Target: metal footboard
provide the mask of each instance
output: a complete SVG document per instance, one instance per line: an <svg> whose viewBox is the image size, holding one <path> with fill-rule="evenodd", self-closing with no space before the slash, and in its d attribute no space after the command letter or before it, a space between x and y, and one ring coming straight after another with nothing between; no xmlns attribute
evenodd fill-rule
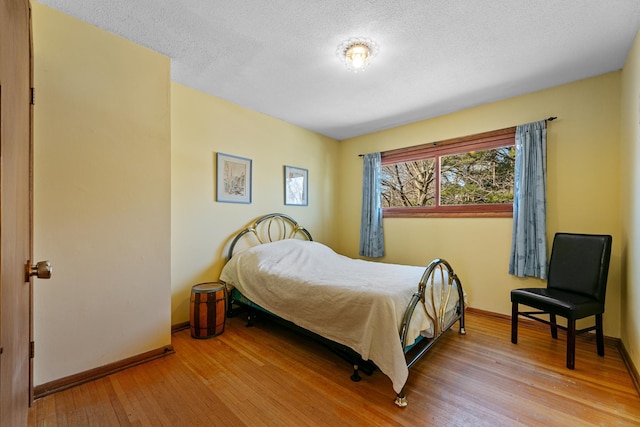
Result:
<svg viewBox="0 0 640 427"><path fill-rule="evenodd" d="M466 335L464 313L465 309L464 294L462 284L449 263L443 259L435 259L427 267L419 283L418 290L413 296L405 311L400 331L400 340L407 359L407 367L410 368L437 342L439 338L457 322L460 322L459 334ZM425 306L425 311L432 321L434 330L433 338L423 339L424 343L420 343L420 348L414 351L409 355L407 345L409 327L414 311L419 303L424 305L428 299L434 309L432 314ZM458 298L455 310L454 316L447 321L447 314L446 309L455 286ZM403 388L396 396L394 403L401 407L407 406L408 402ZM434 291L436 284L436 274L440 277L440 290L438 297Z"/></svg>

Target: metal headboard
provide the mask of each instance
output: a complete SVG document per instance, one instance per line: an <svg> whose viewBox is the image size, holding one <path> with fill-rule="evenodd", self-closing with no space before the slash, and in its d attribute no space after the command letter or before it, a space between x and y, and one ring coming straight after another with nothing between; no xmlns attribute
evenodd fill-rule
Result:
<svg viewBox="0 0 640 427"><path fill-rule="evenodd" d="M239 233L232 241L228 250L227 259L231 259L239 242L247 235L252 236L257 240L257 244L262 244L276 241L301 237L312 242L312 237L308 230L301 226L291 217L285 214L279 213L272 213L263 216L256 220L253 225L246 228Z"/></svg>

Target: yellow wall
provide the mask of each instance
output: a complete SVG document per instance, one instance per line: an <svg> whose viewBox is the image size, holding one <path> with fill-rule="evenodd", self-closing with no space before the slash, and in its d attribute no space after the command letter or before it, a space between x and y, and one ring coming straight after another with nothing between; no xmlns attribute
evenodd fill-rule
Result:
<svg viewBox="0 0 640 427"><path fill-rule="evenodd" d="M173 82L172 87L172 260L172 325L189 321L189 300L191 287L199 282L217 280L223 264L226 246L235 233L248 225L261 215L272 212L282 212L290 215L310 231L315 240L335 247L338 240L335 226L338 142L298 127L202 93ZM252 204L221 203L215 201L215 157L217 152L248 158L253 162ZM285 165L307 168L309 175L309 206L284 206L284 169Z"/></svg>
<svg viewBox="0 0 640 427"><path fill-rule="evenodd" d="M338 142L331 139L170 82L170 59L34 2L35 84L38 98L35 113L35 257L52 259L54 276L49 283L36 283L34 328L36 343L35 386L170 344L170 325L188 321L190 289L196 283L217 279L223 264L223 251L233 234L267 212L285 212L309 229L315 239L335 247L338 237L335 226ZM253 202L249 204L220 203L215 201L215 155L217 151L253 159ZM284 165L306 168L309 172L309 206L284 206Z"/></svg>
<svg viewBox="0 0 640 427"><path fill-rule="evenodd" d="M351 257L358 254L362 160L357 154L410 146L498 129L557 116L548 126L548 231L549 243L556 231L612 234L613 248L604 321L606 335L620 337L620 276L621 249L619 149L620 141L620 71L605 75L387 130L341 142L339 180L343 185L339 191L340 252ZM386 255L384 261L423 265L437 257L447 259L456 270L469 296L469 306L498 313L510 314L510 289L518 287L545 286L539 279L518 279L508 274L512 225L511 218L449 218L415 219L384 219L384 228Z"/></svg>
<svg viewBox="0 0 640 427"><path fill-rule="evenodd" d="M549 240L555 231L610 233L614 238L604 333L622 338L638 367L640 351L640 307L638 238L640 226L639 132L639 49L637 40L624 70L349 140L338 142L171 82L169 59L33 2L36 100L35 115L35 257L54 262L54 279L35 284L35 386L169 344L169 325L187 322L190 287L197 283L217 279L223 264L223 251L234 233L268 211L288 213L309 229L315 238L346 255L358 257L362 161L358 154L419 144L512 126L556 115L560 118L548 125ZM389 219L384 221L387 255L384 261L424 265L437 256L450 260L462 279L472 307L510 314L509 292L513 287L545 285L537 279L516 279L507 274L512 219L440 219ZM247 205L215 202L215 155L217 151L253 159L253 203ZM310 181L308 208L283 205L283 165L308 168Z"/></svg>
<svg viewBox="0 0 640 427"><path fill-rule="evenodd" d="M36 102L34 112L34 252L36 260L49 259L53 266L53 277L48 281L36 280L34 287L34 332L35 336L34 385L38 385L137 355L170 344L170 62L168 58L34 2L33 15Z"/></svg>
<svg viewBox="0 0 640 427"><path fill-rule="evenodd" d="M622 320L621 338L636 368L640 370L640 32L632 48L622 73L621 139L622 143L621 157L622 185L622 262L621 314Z"/></svg>

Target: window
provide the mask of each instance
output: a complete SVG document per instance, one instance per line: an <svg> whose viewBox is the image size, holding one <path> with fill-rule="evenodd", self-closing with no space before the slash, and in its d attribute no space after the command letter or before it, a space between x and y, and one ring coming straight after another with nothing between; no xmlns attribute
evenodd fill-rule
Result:
<svg viewBox="0 0 640 427"><path fill-rule="evenodd" d="M515 155L515 127L506 129L412 147L394 150L381 153L382 161L381 181L383 214L385 217L466 216L486 216L505 217L512 216Z"/></svg>

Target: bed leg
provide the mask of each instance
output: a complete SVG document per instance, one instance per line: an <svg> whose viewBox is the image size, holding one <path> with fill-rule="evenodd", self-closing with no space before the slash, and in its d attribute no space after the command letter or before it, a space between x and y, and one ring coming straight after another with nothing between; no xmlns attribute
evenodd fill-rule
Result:
<svg viewBox="0 0 640 427"><path fill-rule="evenodd" d="M356 363L356 365L354 365L354 369L353 373L350 378L352 381L357 382L361 381L361 378L359 374L359 367Z"/></svg>
<svg viewBox="0 0 640 427"><path fill-rule="evenodd" d="M464 310L463 308L459 322L459 326L460 326L459 330L459 334L462 335L466 335L465 322Z"/></svg>
<svg viewBox="0 0 640 427"><path fill-rule="evenodd" d="M405 408L408 404L408 401L404 393L404 391L401 391L401 392L397 394L394 400L394 402L397 406Z"/></svg>
<svg viewBox="0 0 640 427"><path fill-rule="evenodd" d="M254 325L253 321L255 316L251 310L249 310L247 314L247 322L245 326L246 327L250 327L254 326Z"/></svg>

